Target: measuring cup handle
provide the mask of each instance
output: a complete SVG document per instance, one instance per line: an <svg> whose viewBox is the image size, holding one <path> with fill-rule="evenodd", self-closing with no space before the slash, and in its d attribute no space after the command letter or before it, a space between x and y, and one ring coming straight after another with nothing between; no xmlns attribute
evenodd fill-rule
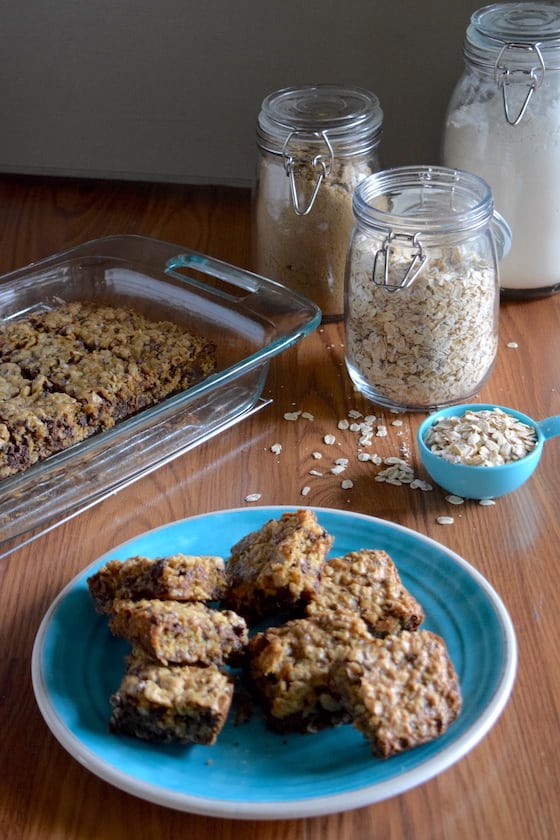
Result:
<svg viewBox="0 0 560 840"><path fill-rule="evenodd" d="M560 436L560 415L555 415L544 419L538 423L539 429L545 439L549 439L553 437Z"/></svg>

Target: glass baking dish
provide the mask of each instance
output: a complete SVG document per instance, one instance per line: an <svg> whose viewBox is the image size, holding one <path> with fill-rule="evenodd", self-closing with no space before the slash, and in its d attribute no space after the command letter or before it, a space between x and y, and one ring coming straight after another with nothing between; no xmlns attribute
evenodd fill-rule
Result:
<svg viewBox="0 0 560 840"><path fill-rule="evenodd" d="M181 246L141 236L126 235L106 237L88 242L0 277L0 319L5 320L74 300L90 300L121 306L131 306L153 319L173 320L215 342L217 349L217 371L194 386L29 468L23 473L0 480L0 557L197 445L261 407L269 360L313 331L320 324L321 312L314 303L277 283Z"/></svg>

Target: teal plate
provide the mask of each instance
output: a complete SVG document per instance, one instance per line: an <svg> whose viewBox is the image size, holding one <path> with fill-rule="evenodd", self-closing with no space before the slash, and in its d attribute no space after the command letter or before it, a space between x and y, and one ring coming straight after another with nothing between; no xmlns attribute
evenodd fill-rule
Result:
<svg viewBox="0 0 560 840"><path fill-rule="evenodd" d="M108 552L70 582L51 605L42 622L35 641L32 660L33 685L38 706L49 728L65 749L86 768L109 783L140 798L183 811L226 818L257 819L299 818L331 813L364 806L404 792L439 774L469 752L493 726L508 700L515 678L518 647L510 618L499 596L474 567L445 547L423 535L390 522L355 513L313 507L320 522L335 538L331 557L362 548L377 548L389 551L407 587L423 605L426 614L425 627L443 636L460 679L463 701L462 714L439 739L387 760L373 758L365 741L349 724L317 734L280 736L267 730L258 712L242 725L229 720L214 746L156 745L108 733L109 701L122 676L126 644L109 633L106 618L95 613L85 579L109 559L141 555L152 557L176 553L229 555L229 549L238 539L290 508L256 507L215 512L174 522L140 535Z"/></svg>

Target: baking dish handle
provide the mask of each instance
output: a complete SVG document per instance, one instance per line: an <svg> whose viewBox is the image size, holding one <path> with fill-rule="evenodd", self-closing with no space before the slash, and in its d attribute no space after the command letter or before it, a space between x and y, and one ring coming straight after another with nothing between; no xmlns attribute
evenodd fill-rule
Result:
<svg viewBox="0 0 560 840"><path fill-rule="evenodd" d="M210 287L213 294L231 302L243 299L246 295L240 295L239 290L249 293L258 293L263 285L262 280L259 276L238 268L215 258L210 257L194 252L187 252L177 255L166 261L165 272L200 289L208 291L210 286L193 276L182 273L179 269L192 269L221 281L224 285Z"/></svg>

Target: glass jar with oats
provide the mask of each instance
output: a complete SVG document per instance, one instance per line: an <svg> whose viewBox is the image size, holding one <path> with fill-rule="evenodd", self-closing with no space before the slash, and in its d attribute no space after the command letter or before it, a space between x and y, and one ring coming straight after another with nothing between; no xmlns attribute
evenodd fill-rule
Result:
<svg viewBox="0 0 560 840"><path fill-rule="evenodd" d="M350 243L346 274L346 367L357 389L374 402L394 409L424 411L465 401L480 390L493 369L498 339L499 293L498 261L509 249L512 234L505 220L495 211L491 189L483 179L470 173L441 167L400 167L373 174L359 184L352 199L355 223Z"/></svg>
<svg viewBox="0 0 560 840"><path fill-rule="evenodd" d="M353 225L352 198L355 188L366 177L379 170L378 148L381 138L383 115L377 96L366 89L336 85L310 85L279 90L266 97L261 106L257 127L258 162L253 199L253 261L255 271L305 295L320 307L324 321L340 320L344 312L344 277L347 249Z"/></svg>

